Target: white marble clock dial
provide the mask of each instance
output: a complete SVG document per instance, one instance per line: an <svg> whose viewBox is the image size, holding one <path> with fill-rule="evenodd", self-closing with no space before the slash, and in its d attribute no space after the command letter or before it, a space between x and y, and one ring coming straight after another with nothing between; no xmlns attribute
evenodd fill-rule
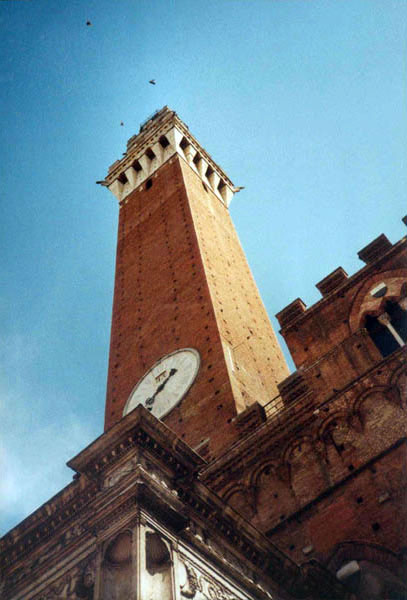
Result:
<svg viewBox="0 0 407 600"><path fill-rule="evenodd" d="M191 348L184 348L176 351L163 357L153 365L137 384L131 393L123 411L123 416L127 414L141 403L157 418L161 418L168 414L181 400L190 388L196 377L199 369L200 359L198 351Z"/></svg>

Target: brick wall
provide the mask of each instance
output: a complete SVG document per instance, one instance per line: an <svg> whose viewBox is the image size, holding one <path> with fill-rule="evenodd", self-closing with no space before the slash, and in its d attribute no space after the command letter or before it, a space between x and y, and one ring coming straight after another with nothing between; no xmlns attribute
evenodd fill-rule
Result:
<svg viewBox="0 0 407 600"><path fill-rule="evenodd" d="M192 347L200 351L201 365L197 379L183 401L163 420L193 447L210 438L209 452L213 454L236 438L237 434L233 420L237 412L256 400L266 403L277 391L276 383L288 374L287 367L250 272L226 207L209 189L205 189L199 176L178 157L164 164L151 179L152 187L134 190L120 207L115 286L105 420L106 430L121 418L126 401L137 382L158 359L179 348Z"/></svg>

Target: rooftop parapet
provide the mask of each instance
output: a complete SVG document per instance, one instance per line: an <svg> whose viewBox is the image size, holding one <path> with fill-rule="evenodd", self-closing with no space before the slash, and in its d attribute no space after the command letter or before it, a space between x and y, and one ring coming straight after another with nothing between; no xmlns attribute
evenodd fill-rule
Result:
<svg viewBox="0 0 407 600"><path fill-rule="evenodd" d="M358 256L361 260L367 264L373 262L387 252L392 246L392 244L384 234L382 234L358 252Z"/></svg>
<svg viewBox="0 0 407 600"><path fill-rule="evenodd" d="M290 324L306 311L306 305L301 298L297 298L281 311L275 315L281 326L283 328Z"/></svg>
<svg viewBox="0 0 407 600"><path fill-rule="evenodd" d="M277 385L282 398L285 404L289 404L295 401L305 394L310 391L308 385L303 376L299 371L296 371L289 376Z"/></svg>
<svg viewBox="0 0 407 600"><path fill-rule="evenodd" d="M187 162L208 188L228 207L235 192L240 191L192 135L187 127L175 112L165 106L142 125L138 134L131 137L127 143L127 149L122 159L115 161L110 167L104 180L96 182L107 187L115 195L120 203L134 190L141 187L143 183L147 180L170 158L177 155Z"/></svg>
<svg viewBox="0 0 407 600"><path fill-rule="evenodd" d="M293 325L305 312L309 312L321 303L325 302L330 295L338 290L342 287L347 288L355 282L358 278L362 276L372 263L381 258L391 250L397 252L399 247L404 247L406 243L406 238L402 238L399 242L393 245L383 233L358 252L358 257L367 265L349 277L345 270L341 267L337 268L318 283L315 285L324 297L308 308L300 297L295 300L275 315L279 322L282 330ZM402 220L407 226L407 215Z"/></svg>
<svg viewBox="0 0 407 600"><path fill-rule="evenodd" d="M317 288L323 296L327 296L331 292L337 288L343 283L347 280L348 276L342 267L339 267L336 269L318 283L316 285Z"/></svg>

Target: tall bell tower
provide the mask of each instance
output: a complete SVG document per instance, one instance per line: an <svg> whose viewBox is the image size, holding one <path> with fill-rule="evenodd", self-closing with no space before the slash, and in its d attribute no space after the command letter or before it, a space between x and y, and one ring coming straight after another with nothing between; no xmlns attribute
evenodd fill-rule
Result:
<svg viewBox="0 0 407 600"><path fill-rule="evenodd" d="M247 263L227 208L236 189L228 177L191 134L188 128L172 110L165 106L141 126L139 133L129 140L125 155L113 164L102 184L108 187L120 202L115 284L105 418L106 431L139 404L144 406L199 452L203 448L213 456L233 441L236 434L234 418L253 403L263 405L278 394L277 384L288 375L287 366Z"/></svg>

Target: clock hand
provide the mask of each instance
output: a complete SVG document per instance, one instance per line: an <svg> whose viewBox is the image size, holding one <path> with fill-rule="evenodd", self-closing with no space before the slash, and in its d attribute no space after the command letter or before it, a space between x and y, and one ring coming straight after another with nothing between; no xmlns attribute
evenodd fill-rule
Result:
<svg viewBox="0 0 407 600"><path fill-rule="evenodd" d="M156 390L152 396L146 399L145 403L147 406L151 406L154 402L155 398L156 397L158 393L162 391L169 380L177 371L177 369L173 368L170 371L169 376L158 386Z"/></svg>

